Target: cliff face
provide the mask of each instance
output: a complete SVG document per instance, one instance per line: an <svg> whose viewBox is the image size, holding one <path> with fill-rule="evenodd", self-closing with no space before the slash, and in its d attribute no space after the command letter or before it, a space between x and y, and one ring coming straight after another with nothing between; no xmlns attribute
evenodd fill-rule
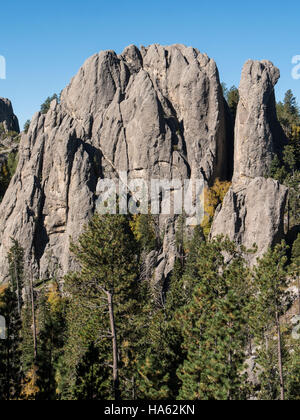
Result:
<svg viewBox="0 0 300 420"><path fill-rule="evenodd" d="M18 168L0 207L0 266L2 280L7 273L6 254L11 245L11 237L17 239L26 251L26 260L32 264L37 274L43 276L47 268L49 255L57 259L64 273L74 267L69 251L70 238L76 239L95 210L98 180L102 178L118 179L118 171L125 171L129 178L151 178L175 179L198 178L203 175L208 183L213 183L216 177L226 178L232 170L230 163L232 151L226 120L226 112L217 69L215 62L195 49L177 45L166 47L154 45L140 50L131 45L120 56L111 51L102 52L89 58L62 94L60 103L53 101L47 115L36 114L31 123L28 133L22 135ZM162 251L154 257L157 282L163 280L171 271L175 256L174 219L161 216L160 221L166 232Z"/></svg>
<svg viewBox="0 0 300 420"><path fill-rule="evenodd" d="M235 130L234 173L232 186L225 198L222 206L217 210L211 232L212 237L222 234L226 235L237 243L250 249L256 243L258 250L250 259L254 261L258 257L263 255L268 248L284 237L284 212L286 204L288 189L272 179L266 178L270 171L271 162L276 153L280 153L285 142L285 136L277 119L274 87L280 76L279 70L271 63L267 61L249 61L244 65L239 89L240 99L237 111Z"/></svg>
<svg viewBox="0 0 300 420"><path fill-rule="evenodd" d="M11 102L8 99L0 98L0 172L2 167L2 166L7 160L8 155L12 152L16 152L18 148L18 143L16 140L16 134L19 133L19 125L17 117L14 114Z"/></svg>
<svg viewBox="0 0 300 420"><path fill-rule="evenodd" d="M13 108L11 103L8 99L0 98L0 122L3 126L5 131L13 131L18 133L19 131L19 125L17 117L14 115Z"/></svg>
<svg viewBox="0 0 300 420"><path fill-rule="evenodd" d="M10 178L10 174L8 174L7 163L10 157L15 157L17 153L19 144L19 125L17 117L14 115L12 106L10 101L7 99L0 98L0 201L4 194L8 183Z"/></svg>
<svg viewBox="0 0 300 420"><path fill-rule="evenodd" d="M147 48L128 47L120 56L112 51L101 52L88 59L62 94L60 103L53 101L46 115L38 113L34 116L27 134L23 133L20 145L18 167L0 207L0 282L7 276L7 253L11 245L11 238L17 239L26 251L26 265L31 265L37 275L44 276L50 257L60 264L62 274L75 267L69 252L70 237L76 241L84 226L95 211L98 197L97 184L103 178L118 180L120 171L127 173L128 179L195 179L203 176L209 186L217 178L228 179L233 173L233 144L227 105L224 101L215 62L195 49L177 45L166 47L153 45ZM233 183L221 207L217 210L210 237L224 234L249 249L256 242L259 256L283 236L283 217L288 190L273 180L265 178L274 154L280 151L284 137L276 117L274 87L279 77L279 71L269 62L248 61L243 69L240 87L240 98L235 127L234 172ZM176 253L174 217L159 216L159 225L165 236L161 251L148 256L148 270L156 283L162 284L172 270ZM18 128L9 102L0 101L1 117L7 129Z"/></svg>

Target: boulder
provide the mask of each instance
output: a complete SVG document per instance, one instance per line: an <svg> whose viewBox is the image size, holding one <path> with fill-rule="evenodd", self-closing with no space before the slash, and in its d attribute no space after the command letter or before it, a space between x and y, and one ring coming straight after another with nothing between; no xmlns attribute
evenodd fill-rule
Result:
<svg viewBox="0 0 300 420"><path fill-rule="evenodd" d="M247 249L252 249L255 244L257 248L257 252L248 256L251 261L255 261L257 257L261 257L268 249L280 241L284 236L284 212L287 199L288 189L272 179L266 179L261 177L257 177L246 184L234 184L225 197L222 205L217 209L211 231L211 236L214 237L221 235L228 236L233 241Z"/></svg>

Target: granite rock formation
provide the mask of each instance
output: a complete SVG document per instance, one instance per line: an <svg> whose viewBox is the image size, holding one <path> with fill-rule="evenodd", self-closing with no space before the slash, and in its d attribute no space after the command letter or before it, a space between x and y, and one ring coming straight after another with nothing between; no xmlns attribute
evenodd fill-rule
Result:
<svg viewBox="0 0 300 420"><path fill-rule="evenodd" d="M0 98L0 176L3 172L3 168L7 163L8 159L11 154L16 155L18 151L20 137L19 136L19 125L17 117L14 115L12 106L10 101L7 99ZM0 196L2 196L5 190L1 184L0 187Z"/></svg>
<svg viewBox="0 0 300 420"><path fill-rule="evenodd" d="M230 179L233 171L233 140L231 134L228 108L223 98L217 67L214 61L194 48L177 45L166 47L152 45L147 48L128 47L119 55L112 51L101 52L89 58L62 93L60 102L53 101L47 114L36 113L32 120L27 134L22 132L18 167L0 207L0 281L5 280L7 273L7 253L11 245L11 238L16 238L25 249L26 266L32 266L36 276L46 276L50 259L58 263L62 274L76 267L69 251L70 239L76 240L95 211L99 193L97 187L99 180L107 178L119 181L120 172L127 174L128 179L196 179L202 177L209 186L217 179ZM212 238L223 233L239 244L249 248L256 242L259 256L283 236L283 217L288 190L271 179L266 179L274 153L279 153L285 138L276 117L274 87L279 77L279 71L268 61L257 62L249 61L244 66L240 87L240 96L235 129L234 166L233 184L216 214L211 233ZM161 216L157 219L164 238L161 250L148 256L149 266L146 270L155 283L162 285L172 270L176 254L175 217ZM6 130L19 129L9 101L0 100L0 114Z"/></svg>
<svg viewBox="0 0 300 420"><path fill-rule="evenodd" d="M235 127L234 172L232 186L226 196L221 207L216 212L210 236L226 235L237 243L249 249L256 243L258 253L251 255L254 262L258 256L262 256L267 249L284 237L284 212L286 204L288 189L272 179L267 179L272 161L276 153L280 153L285 140L284 134L277 119L274 87L280 76L279 70L269 61L249 61L244 65L239 89L240 99L237 111Z"/></svg>
<svg viewBox="0 0 300 420"><path fill-rule="evenodd" d="M19 125L17 117L14 115L13 108L11 103L8 99L0 98L0 122L3 126L5 131L10 131L19 132Z"/></svg>
<svg viewBox="0 0 300 420"><path fill-rule="evenodd" d="M95 210L97 198L97 182L103 178L118 179L120 170L126 172L129 179L142 178L147 180L151 178L180 179L204 177L210 185L217 177L225 179L232 170L229 164L232 139L228 138L225 106L216 63L206 55L193 48L177 45L166 47L153 45L147 48L128 47L120 56L112 51L101 52L88 59L62 94L60 103L53 101L47 114L36 113L32 120L27 134L23 133L20 145L18 167L0 207L0 272L2 282L7 273L6 255L11 245L11 237L16 238L25 249L27 263L34 267L36 275L43 276L47 271L49 256L59 262L62 274L75 267L69 252L70 238L76 239ZM154 258L155 282L163 282L172 269L176 251L174 229L174 219L161 216L160 221L166 232L161 252Z"/></svg>
<svg viewBox="0 0 300 420"><path fill-rule="evenodd" d="M272 246L279 242L284 236L284 212L286 204L288 189L272 179L266 179L261 177L257 177L245 183L234 183L224 199L222 207L217 210L212 229L212 236L223 235L227 236L239 245L243 246L247 249L252 249L255 243L258 252L249 255L251 261L264 254L270 246Z"/></svg>
<svg viewBox="0 0 300 420"><path fill-rule="evenodd" d="M280 153L284 140L284 135L279 122L277 121L274 87L279 79L280 73L278 69L269 61L256 61L248 60L243 68L241 80L239 88L239 94L240 98L237 111L235 130L234 173L234 181L238 182L243 178L264 177L268 175L271 163L276 153Z"/></svg>

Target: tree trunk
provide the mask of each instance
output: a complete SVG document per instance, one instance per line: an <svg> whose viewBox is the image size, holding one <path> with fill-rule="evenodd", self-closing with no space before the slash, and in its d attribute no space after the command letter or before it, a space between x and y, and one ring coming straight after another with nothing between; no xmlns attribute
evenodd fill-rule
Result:
<svg viewBox="0 0 300 420"><path fill-rule="evenodd" d="M136 400L136 389L135 378L133 375L132 382L133 387L132 390L132 399L135 400Z"/></svg>
<svg viewBox="0 0 300 420"><path fill-rule="evenodd" d="M284 401L285 399L284 379L283 374L282 354L281 337L281 333L279 315L277 310L276 315L276 322L278 341L278 363L280 379L280 386L281 400Z"/></svg>
<svg viewBox="0 0 300 420"><path fill-rule="evenodd" d="M121 399L119 383L119 377L118 354L118 349L117 336L114 316L114 312L113 297L112 293L108 292L107 292L110 320L110 325L112 338L113 350L113 385L115 400L119 400Z"/></svg>
<svg viewBox="0 0 300 420"><path fill-rule="evenodd" d="M290 230L290 196L288 195L287 207L288 213L288 219L287 234Z"/></svg>
<svg viewBox="0 0 300 420"><path fill-rule="evenodd" d="M300 315L300 280L299 276L297 281L298 291L298 315Z"/></svg>
<svg viewBox="0 0 300 420"><path fill-rule="evenodd" d="M10 320L8 320L7 327L7 335L5 344L6 346L6 364L7 362L6 369L6 381L5 392L6 400L9 401L10 399L10 377L11 371L10 352L10 346L11 342L10 331Z"/></svg>
<svg viewBox="0 0 300 420"><path fill-rule="evenodd" d="M19 275L17 271L16 262L15 260L14 262L14 266L15 276L17 289L17 293L18 309L18 313L20 317L21 315L21 295L20 286Z"/></svg>
<svg viewBox="0 0 300 420"><path fill-rule="evenodd" d="M30 287L31 299L32 313L33 331L34 352L34 362L36 362L37 358L37 337L36 326L35 307L34 297L33 282L32 274L31 272L30 279Z"/></svg>

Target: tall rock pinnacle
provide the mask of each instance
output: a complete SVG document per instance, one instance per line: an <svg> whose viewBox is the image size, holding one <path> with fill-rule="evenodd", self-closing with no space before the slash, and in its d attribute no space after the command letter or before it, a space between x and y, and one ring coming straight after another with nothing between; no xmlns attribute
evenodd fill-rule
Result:
<svg viewBox="0 0 300 420"><path fill-rule="evenodd" d="M285 140L285 136L277 119L274 87L280 76L278 69L269 61L254 61L248 60L244 66L239 89L240 99L237 112L235 131L234 173L232 186L225 197L222 207L217 210L211 230L211 238L221 234L227 236L238 244L250 249L255 243L258 249L252 260L264 254L268 248L280 240L284 234L284 214L288 191L286 187L281 185L275 180L265 178L269 173L272 160L276 153L280 153Z"/></svg>
<svg viewBox="0 0 300 420"><path fill-rule="evenodd" d="M280 151L284 137L276 116L276 106L274 88L280 76L279 70L269 61L256 61L248 60L243 68L239 91L240 98L237 111L235 130L234 176L235 181L240 180L245 177L251 178L268 175L271 163L276 152Z"/></svg>

